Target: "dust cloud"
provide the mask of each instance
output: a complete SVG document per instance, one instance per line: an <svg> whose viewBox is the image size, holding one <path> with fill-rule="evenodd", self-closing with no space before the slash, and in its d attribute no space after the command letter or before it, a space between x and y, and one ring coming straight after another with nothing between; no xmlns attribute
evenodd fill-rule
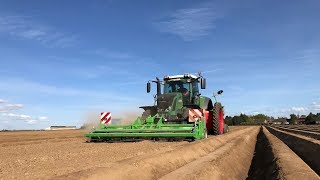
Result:
<svg viewBox="0 0 320 180"><path fill-rule="evenodd" d="M138 116L141 116L142 112L132 111L125 111L127 112L122 112L112 113L112 124L117 125L132 124ZM89 129L87 130L94 128L99 127L100 121L100 111L91 111L84 114L84 122L81 128L84 129Z"/></svg>

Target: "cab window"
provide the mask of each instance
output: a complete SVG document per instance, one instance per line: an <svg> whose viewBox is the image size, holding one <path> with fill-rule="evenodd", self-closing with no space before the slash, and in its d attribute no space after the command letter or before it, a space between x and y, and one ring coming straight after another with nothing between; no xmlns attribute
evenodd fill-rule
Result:
<svg viewBox="0 0 320 180"><path fill-rule="evenodd" d="M180 81L172 81L170 82L166 82L164 88L164 93L166 94L176 92L181 92L182 89L186 89L186 90L190 91L189 84L190 83L184 83Z"/></svg>
<svg viewBox="0 0 320 180"><path fill-rule="evenodd" d="M196 96L194 95L199 94L198 84L199 83L195 81L193 82L192 83L192 88L193 96Z"/></svg>

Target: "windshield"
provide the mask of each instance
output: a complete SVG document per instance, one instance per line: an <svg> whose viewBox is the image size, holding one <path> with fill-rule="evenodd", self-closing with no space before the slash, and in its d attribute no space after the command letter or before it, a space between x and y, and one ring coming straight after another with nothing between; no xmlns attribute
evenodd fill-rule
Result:
<svg viewBox="0 0 320 180"><path fill-rule="evenodd" d="M190 91L189 84L190 83L184 83L180 81L173 81L169 82L166 82L164 86L164 94L172 93L175 92L179 92L183 93L187 91Z"/></svg>

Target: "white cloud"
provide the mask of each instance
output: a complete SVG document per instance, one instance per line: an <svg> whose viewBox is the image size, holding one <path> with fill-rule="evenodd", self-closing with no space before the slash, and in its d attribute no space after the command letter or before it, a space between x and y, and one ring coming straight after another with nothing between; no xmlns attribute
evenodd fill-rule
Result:
<svg viewBox="0 0 320 180"><path fill-rule="evenodd" d="M47 33L42 30L30 29L32 30L27 30L23 32L22 31L20 35L25 38L28 39L37 39L47 35Z"/></svg>
<svg viewBox="0 0 320 180"><path fill-rule="evenodd" d="M251 113L253 114L251 115L257 115L261 113L257 111L256 111Z"/></svg>
<svg viewBox="0 0 320 180"><path fill-rule="evenodd" d="M199 39L209 34L209 31L215 28L215 21L222 17L211 4L206 4L206 6L192 8L184 9L180 9L170 15L166 19L156 23L156 27L162 32L170 33L176 35L180 37L186 41L190 41Z"/></svg>
<svg viewBox="0 0 320 180"><path fill-rule="evenodd" d="M23 105L21 104L6 104L8 105L0 106L0 112L4 112L8 111L17 110L23 108Z"/></svg>
<svg viewBox="0 0 320 180"><path fill-rule="evenodd" d="M280 117L281 116L287 116L291 114L304 114L308 113L309 109L308 107L293 107L289 108L283 108L279 110L273 110L273 113L278 116Z"/></svg>
<svg viewBox="0 0 320 180"><path fill-rule="evenodd" d="M51 121L45 116L40 116L37 118L35 118L29 115L17 113L15 112L25 107L21 104L6 104L2 106L0 106L0 112L2 112L2 114L0 114L0 120L2 123L9 124L13 121L23 121L27 123L28 124L36 124L40 122L46 122ZM16 122L13 122L14 123Z"/></svg>
<svg viewBox="0 0 320 180"><path fill-rule="evenodd" d="M314 111L320 111L320 103L316 102L313 102L311 106Z"/></svg>
<svg viewBox="0 0 320 180"><path fill-rule="evenodd" d="M7 113L2 113L2 116L4 116L15 119L20 120L32 119L30 118L32 117L27 115L21 114Z"/></svg>
<svg viewBox="0 0 320 180"><path fill-rule="evenodd" d="M0 99L0 103L5 103L6 101L4 99Z"/></svg>
<svg viewBox="0 0 320 180"><path fill-rule="evenodd" d="M37 124L38 121L33 119L29 120L26 120L27 123L31 125L33 124Z"/></svg>
<svg viewBox="0 0 320 180"><path fill-rule="evenodd" d="M30 17L20 16L0 16L0 33L5 33L11 36L27 40L32 40L37 41L41 43L50 47L61 47L61 48L73 46L76 44L76 37L73 35L69 35L65 33L59 32L56 29L43 24L37 23L30 20Z"/></svg>
<svg viewBox="0 0 320 180"><path fill-rule="evenodd" d="M28 124L36 124L40 122L47 122L49 121L47 117L41 116L37 118L33 118L32 116L23 114L9 113L4 113L0 114L5 118L1 118L4 119L2 122L9 122L9 120L14 120L23 121L27 123Z"/></svg>
<svg viewBox="0 0 320 180"><path fill-rule="evenodd" d="M40 116L39 118L38 116L38 120L44 122L45 122L49 121L48 117L44 116Z"/></svg>
<svg viewBox="0 0 320 180"><path fill-rule="evenodd" d="M297 113L301 112L299 113L304 112L307 110L307 109L303 107L292 107L291 110L293 112L299 112Z"/></svg>

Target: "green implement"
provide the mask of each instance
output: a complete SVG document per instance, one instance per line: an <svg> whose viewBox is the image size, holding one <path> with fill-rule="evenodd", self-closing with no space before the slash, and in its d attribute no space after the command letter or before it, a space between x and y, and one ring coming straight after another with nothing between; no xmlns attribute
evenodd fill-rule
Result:
<svg viewBox="0 0 320 180"><path fill-rule="evenodd" d="M205 137L204 119L201 120L195 123L189 124L169 124L163 123L163 118L160 118L156 116L154 117L148 117L149 123L144 124L139 116L132 125L110 125L106 126L100 123L100 128L94 129L90 132L84 135L91 141L111 141L115 138L124 139L144 139L151 138L149 139L158 138L166 138L189 139L191 140L196 139L201 139ZM151 120L157 120L157 123L150 123Z"/></svg>

